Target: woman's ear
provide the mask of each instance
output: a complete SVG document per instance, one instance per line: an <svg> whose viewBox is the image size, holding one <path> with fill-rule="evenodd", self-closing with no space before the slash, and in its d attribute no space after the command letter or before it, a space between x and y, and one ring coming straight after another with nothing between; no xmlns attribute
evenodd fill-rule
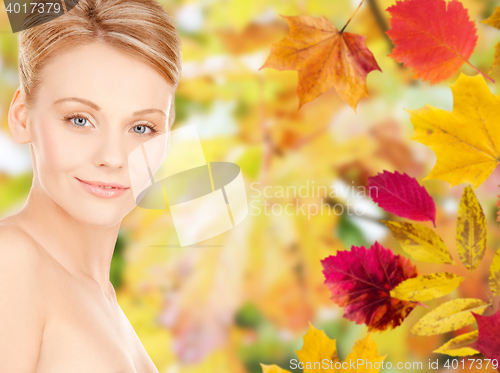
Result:
<svg viewBox="0 0 500 373"><path fill-rule="evenodd" d="M18 87L15 93L10 106L8 116L8 122L10 130L15 140L20 144L31 143L31 137L29 131L27 127L27 109L25 105L24 97L21 93L20 87Z"/></svg>

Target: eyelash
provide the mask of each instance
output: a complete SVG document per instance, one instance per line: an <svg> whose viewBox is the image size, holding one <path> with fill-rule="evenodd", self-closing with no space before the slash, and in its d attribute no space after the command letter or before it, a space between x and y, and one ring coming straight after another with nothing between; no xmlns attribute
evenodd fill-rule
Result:
<svg viewBox="0 0 500 373"><path fill-rule="evenodd" d="M82 127L71 122L71 119L78 118L83 118L87 120L87 121L91 121L90 120L86 115L78 113L72 113L72 114L65 116L64 119L65 121L73 123L75 127ZM148 127L151 131L150 133L137 133L141 136L152 136L158 133L154 125L143 124L139 124L133 127L142 126Z"/></svg>

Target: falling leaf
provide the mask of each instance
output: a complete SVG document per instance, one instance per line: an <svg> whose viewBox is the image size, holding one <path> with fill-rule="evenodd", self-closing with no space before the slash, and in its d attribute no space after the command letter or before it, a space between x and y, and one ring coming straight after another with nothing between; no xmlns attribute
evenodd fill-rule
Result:
<svg viewBox="0 0 500 373"><path fill-rule="evenodd" d="M472 332L461 335L449 341L442 346L438 349L433 352L439 353L451 356L466 356L478 354L480 352L470 347L472 343L476 341L478 337L478 330Z"/></svg>
<svg viewBox="0 0 500 373"><path fill-rule="evenodd" d="M364 338L355 342L353 350L341 364L338 357L336 345L336 339L330 340L323 330L317 330L310 322L307 333L303 337L303 345L300 351L295 351L301 363L300 367L305 371L340 373L352 373L360 371L371 373L378 373L382 366L382 362L387 355L381 357L377 352L377 347L370 333ZM286 370L282 369L276 365L267 365L261 364L264 373L291 373ZM359 369L350 369L352 361ZM367 363L371 363L369 368L361 366ZM297 359L293 359L291 365ZM300 366L296 362L295 366Z"/></svg>
<svg viewBox="0 0 500 373"><path fill-rule="evenodd" d="M421 302L441 297L449 293L459 286L460 284L465 278L451 273L444 272L418 276L407 280L395 287L390 293L392 297L403 300Z"/></svg>
<svg viewBox="0 0 500 373"><path fill-rule="evenodd" d="M304 371L315 369L314 363L322 362L325 358L331 367L333 361L333 369L325 369L325 371L334 372L350 372L350 369L335 369L335 363L340 361L338 357L336 346L336 339L332 340L321 330L317 329L310 323L308 331L303 338L303 346L301 350L295 351L300 360L304 365ZM377 346L369 333L364 339L356 341L352 351L343 362L357 361L361 360L372 363L372 369L363 369L364 372L377 373L381 367L380 362L385 358L377 354ZM379 368L373 368L376 362ZM319 371L320 369L314 370Z"/></svg>
<svg viewBox="0 0 500 373"><path fill-rule="evenodd" d="M382 221L391 231L393 235L405 251L415 259L425 262L434 263L452 264L456 265L451 256L442 239L432 230L422 225L405 222Z"/></svg>
<svg viewBox="0 0 500 373"><path fill-rule="evenodd" d="M484 213L480 204L476 197L472 188L468 185L464 190L459 207L458 213L456 238L458 251L460 259L467 269L471 272L477 267L484 256L486 248L486 221Z"/></svg>
<svg viewBox="0 0 500 373"><path fill-rule="evenodd" d="M475 322L475 320L471 313L473 311L481 315L488 306L489 305L479 299L470 299L455 299L447 302L441 305L421 318L417 324L412 328L411 332L413 335L426 336L445 333L451 331L457 330L467 325L469 325Z"/></svg>
<svg viewBox="0 0 500 373"><path fill-rule="evenodd" d="M500 250L497 250L497 251L492 261L492 263L489 270L489 286L493 296L499 296L500 294Z"/></svg>
<svg viewBox="0 0 500 373"><path fill-rule="evenodd" d="M437 161L433 169L426 179L439 179L447 182L452 186L462 183L471 183L475 189L482 184L495 168L500 160L500 133L497 120L500 116L500 97L492 94L482 76L471 77L461 74L456 83L451 86L454 100L453 111L450 112L432 107L428 105L418 110L408 110L415 130L413 139L418 141L430 147L436 153Z"/></svg>
<svg viewBox="0 0 500 373"><path fill-rule="evenodd" d="M478 332L479 332L477 340L470 346L479 351L488 358L500 360L500 313L498 310L493 316L484 316L473 313L474 316L478 324Z"/></svg>
<svg viewBox="0 0 500 373"><path fill-rule="evenodd" d="M453 0L447 3L443 0L407 0L398 2L386 10L391 14L390 23L391 29L386 33L392 40L395 47L389 56L414 70L414 80L419 78L430 81L431 85L450 78L464 63L471 64L467 61L473 53L477 40L476 28L474 22L469 20L468 12L459 1Z"/></svg>
<svg viewBox="0 0 500 373"><path fill-rule="evenodd" d="M487 24L500 30L500 7L496 7L493 13L490 17L486 19L481 22ZM493 69L499 65L500 63L500 42L495 45L495 52L493 64L491 69Z"/></svg>
<svg viewBox="0 0 500 373"><path fill-rule="evenodd" d="M306 103L313 100L334 86L341 98L355 110L360 99L368 96L366 84L366 75L373 70L381 70L372 54L365 45L365 36L344 32L340 32L323 16L316 18L309 16L287 16L279 15L285 19L290 28L289 34L278 43L272 45L270 54L261 68L267 67L279 70L298 70L298 84L297 91L299 98L299 108Z"/></svg>
<svg viewBox="0 0 500 373"><path fill-rule="evenodd" d="M370 330L382 331L390 327L394 328L400 325L417 304L396 299L390 296L390 291L400 283L410 278L417 276L417 268L413 266L410 260L399 255L394 255L391 250L386 249L377 242L369 249L353 246L350 251L338 251L335 256L329 256L321 261L325 278L325 283L331 291L333 302L345 308L344 317L359 324L365 323Z"/></svg>
<svg viewBox="0 0 500 373"><path fill-rule="evenodd" d="M398 172L392 173L385 170L384 172L368 178L368 190L371 198L382 208L386 211L401 217L417 221L425 221L430 220L435 224L435 220L436 210L434 202L424 187L419 185L418 181L414 178L412 178L405 173L401 174Z"/></svg>

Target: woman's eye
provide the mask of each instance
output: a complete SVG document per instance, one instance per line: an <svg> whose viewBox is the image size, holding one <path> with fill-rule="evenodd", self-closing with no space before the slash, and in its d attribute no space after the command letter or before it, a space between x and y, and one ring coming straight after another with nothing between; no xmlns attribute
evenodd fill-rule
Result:
<svg viewBox="0 0 500 373"><path fill-rule="evenodd" d="M72 119L76 120L72 123L74 123L78 126L85 126L86 122L87 124L87 119L82 117L76 117Z"/></svg>
<svg viewBox="0 0 500 373"><path fill-rule="evenodd" d="M87 117L82 114L78 114L74 113L63 118L66 120L70 122L79 127L85 127L87 123L89 120Z"/></svg>
<svg viewBox="0 0 500 373"><path fill-rule="evenodd" d="M147 135L151 134L152 135L157 132L153 127L146 125L142 125L142 124L133 127L135 132L141 135ZM147 132L148 131L150 132Z"/></svg>
<svg viewBox="0 0 500 373"><path fill-rule="evenodd" d="M87 124L90 124L90 120L86 116L82 114L77 114L75 113L63 118L68 121L79 127L86 127ZM152 136L158 132L158 130L156 130L154 125L141 124L133 127L134 128L134 132L140 135L148 136Z"/></svg>
<svg viewBox="0 0 500 373"><path fill-rule="evenodd" d="M146 132L147 128L145 125L138 125L133 128L138 129L134 132L141 134L144 134Z"/></svg>

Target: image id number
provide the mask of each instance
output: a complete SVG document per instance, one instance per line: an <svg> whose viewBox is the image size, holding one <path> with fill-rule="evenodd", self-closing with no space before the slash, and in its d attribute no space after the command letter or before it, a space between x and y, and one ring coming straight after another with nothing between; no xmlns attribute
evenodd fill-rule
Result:
<svg viewBox="0 0 500 373"><path fill-rule="evenodd" d="M45 12L49 13L52 11L56 13L61 12L61 2L49 3L45 3L32 2L23 4L17 3L9 3L6 9L7 13L18 13L22 12L26 14L38 12L39 13L45 13Z"/></svg>
<svg viewBox="0 0 500 373"><path fill-rule="evenodd" d="M464 359L460 360L456 359L448 359L444 365L445 368L452 369L456 369L460 366L463 369L486 369L491 365L494 369L498 369L498 359Z"/></svg>

